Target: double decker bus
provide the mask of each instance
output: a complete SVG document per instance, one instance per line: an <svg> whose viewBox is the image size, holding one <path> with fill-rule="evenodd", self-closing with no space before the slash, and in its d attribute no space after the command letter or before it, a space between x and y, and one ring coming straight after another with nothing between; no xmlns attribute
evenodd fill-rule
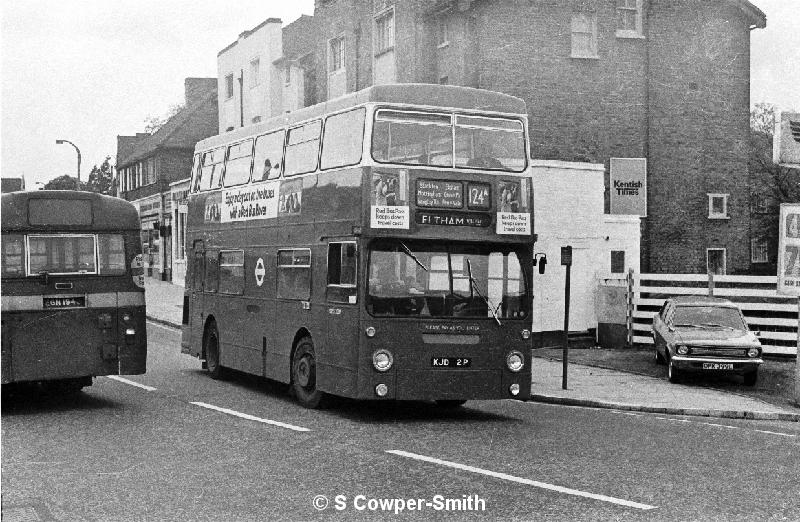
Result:
<svg viewBox="0 0 800 522"><path fill-rule="evenodd" d="M92 384L93 376L146 373L146 318L139 217L136 208L128 201L88 192L53 190L2 194L2 384L44 383L72 393Z"/></svg>
<svg viewBox="0 0 800 522"><path fill-rule="evenodd" d="M360 399L391 400L433 400L448 408L475 399L529 398L531 374L531 279L533 240L532 191L527 148L527 112L523 100L504 94L456 86L406 84L376 86L198 142L188 202L187 247L192 260L187 268L181 352L200 358L213 379L231 369L287 383L303 407L317 408L329 394Z"/></svg>

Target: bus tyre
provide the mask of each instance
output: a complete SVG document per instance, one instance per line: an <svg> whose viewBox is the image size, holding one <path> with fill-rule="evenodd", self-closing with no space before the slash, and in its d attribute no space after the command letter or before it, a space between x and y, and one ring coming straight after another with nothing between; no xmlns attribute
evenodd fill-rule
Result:
<svg viewBox="0 0 800 522"><path fill-rule="evenodd" d="M223 368L220 363L219 340L219 334L215 323L211 322L207 328L204 338L204 351L207 370L211 378L216 379L223 379Z"/></svg>
<svg viewBox="0 0 800 522"><path fill-rule="evenodd" d="M468 401L464 400L437 400L436 402L437 406L443 409L453 409L458 408L464 405Z"/></svg>
<svg viewBox="0 0 800 522"><path fill-rule="evenodd" d="M320 408L324 406L325 398L325 394L316 388L316 366L315 355L312 340L308 337L304 337L298 343L292 360L291 373L292 389L299 403L305 408L314 409Z"/></svg>

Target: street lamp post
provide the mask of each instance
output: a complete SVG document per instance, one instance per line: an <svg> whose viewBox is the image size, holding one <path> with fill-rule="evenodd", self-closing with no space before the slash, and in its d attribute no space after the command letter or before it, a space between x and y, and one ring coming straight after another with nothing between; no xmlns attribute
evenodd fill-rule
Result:
<svg viewBox="0 0 800 522"><path fill-rule="evenodd" d="M79 148L75 144L68 140L57 139L55 144L62 144L66 143L74 147L77 153L77 189L80 190L80 177L81 157L81 153Z"/></svg>

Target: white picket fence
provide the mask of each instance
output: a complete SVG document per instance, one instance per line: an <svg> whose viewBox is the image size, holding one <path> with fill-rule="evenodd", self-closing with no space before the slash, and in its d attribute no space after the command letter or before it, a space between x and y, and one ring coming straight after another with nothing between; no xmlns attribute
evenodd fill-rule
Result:
<svg viewBox="0 0 800 522"><path fill-rule="evenodd" d="M751 329L760 333L760 338L765 354L797 355L798 317L798 298L776 293L776 276L715 276L711 278L704 274L637 274L631 273L629 277L629 293L631 300L629 307L629 343L652 344L651 329L652 321L667 297L679 295L712 295L729 299L740 307Z"/></svg>

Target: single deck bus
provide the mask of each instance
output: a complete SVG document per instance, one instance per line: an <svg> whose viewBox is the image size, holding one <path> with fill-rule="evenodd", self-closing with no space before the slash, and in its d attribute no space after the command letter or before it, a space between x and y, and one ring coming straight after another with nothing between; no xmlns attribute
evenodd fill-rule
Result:
<svg viewBox="0 0 800 522"><path fill-rule="evenodd" d="M457 406L470 399L528 398L530 393L531 347L532 188L528 162L526 106L522 100L505 94L454 86L407 84L377 86L198 142L188 202L187 249L191 257L186 278L181 352L201 358L212 377L219 378L227 368L288 383L302 406L317 407L327 394L362 399L389 400L434 400L445 406Z"/></svg>
<svg viewBox="0 0 800 522"><path fill-rule="evenodd" d="M94 376L144 373L146 368L146 319L139 218L136 208L129 202L113 197L78 191L43 190L2 194L2 384L23 383L55 384L68 391L77 391L91 383Z"/></svg>

